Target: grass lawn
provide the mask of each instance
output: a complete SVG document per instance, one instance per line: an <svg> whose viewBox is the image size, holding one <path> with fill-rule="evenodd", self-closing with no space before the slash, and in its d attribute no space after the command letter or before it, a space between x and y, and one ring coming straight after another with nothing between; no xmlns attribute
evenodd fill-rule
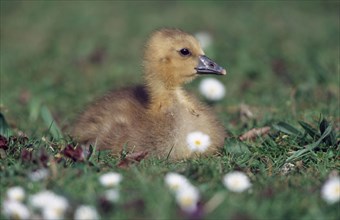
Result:
<svg viewBox="0 0 340 220"><path fill-rule="evenodd" d="M0 141L0 206L4 202L8 187L22 186L28 196L47 188L70 201L66 218L72 218L75 208L83 204L94 206L103 219L113 218L118 219L340 219L340 203L329 204L320 197L321 188L330 175L339 175L340 165L339 132L340 128L339 19L340 3L335 1L303 1L299 2L265 1L244 2L230 1L95 1L1 1L0 59L1 63L0 120L0 130L2 137ZM224 100L211 104L231 136L226 142L219 156L174 162L152 158L147 158L124 169L117 165L123 158L114 158L106 151L92 153L89 159L81 160L69 146L77 145L67 134L77 114L92 100L110 89L139 83L142 79L141 58L145 41L150 32L159 27L176 27L192 33L207 32L213 37L212 43L206 50L206 54L228 70L228 76L217 78L225 85L227 92ZM183 174L200 192L199 210L192 214L183 213L163 181L168 171ZM232 193L223 186L222 179L225 174L235 170L243 171L253 184L249 192ZM98 180L101 175L113 171L123 175L119 190L120 198L115 202L109 202L102 198L106 190ZM269 133L250 141L241 141L238 137L250 129L270 126ZM37 170L44 170L49 173L47 177L34 182L29 174ZM186 87L204 101L198 90L198 85L202 78L198 78ZM5 217L2 210L1 218Z"/></svg>

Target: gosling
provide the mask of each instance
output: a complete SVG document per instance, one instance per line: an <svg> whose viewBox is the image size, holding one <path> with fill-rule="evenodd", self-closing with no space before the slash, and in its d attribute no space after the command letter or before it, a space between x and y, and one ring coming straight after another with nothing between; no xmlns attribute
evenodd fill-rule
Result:
<svg viewBox="0 0 340 220"><path fill-rule="evenodd" d="M226 135L224 128L210 108L197 100L194 96L183 89L183 85L191 81L201 74L209 74L226 75L226 70L221 67L205 55L199 43L193 36L178 29L159 29L152 33L146 44L143 60L144 74L144 85L112 91L95 101L78 117L72 132L72 136L81 143L87 146L96 145L97 150L111 149L114 155L118 155L124 150L130 152L146 152L151 155L161 158L168 157L175 160L190 158L198 154L189 149L187 141L187 135L192 132L199 131L209 136L210 142L208 149L200 154L209 155L216 153L223 146Z"/></svg>

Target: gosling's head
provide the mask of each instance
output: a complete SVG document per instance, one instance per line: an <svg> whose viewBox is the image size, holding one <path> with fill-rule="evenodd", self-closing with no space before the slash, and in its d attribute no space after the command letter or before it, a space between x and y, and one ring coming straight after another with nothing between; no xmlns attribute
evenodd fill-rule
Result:
<svg viewBox="0 0 340 220"><path fill-rule="evenodd" d="M226 75L226 70L221 67L204 55L204 53L198 41L193 36L178 29L161 29L154 32L150 37L146 45L144 59L145 76L147 83L152 84L156 83L169 88L175 88L194 79L199 74L209 74Z"/></svg>

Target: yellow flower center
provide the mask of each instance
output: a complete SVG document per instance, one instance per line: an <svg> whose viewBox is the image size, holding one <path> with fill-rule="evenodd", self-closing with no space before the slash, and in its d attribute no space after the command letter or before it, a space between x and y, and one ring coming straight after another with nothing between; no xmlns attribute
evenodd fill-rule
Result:
<svg viewBox="0 0 340 220"><path fill-rule="evenodd" d="M179 188L179 184L178 183L174 183L169 187L174 190L180 189Z"/></svg>
<svg viewBox="0 0 340 220"><path fill-rule="evenodd" d="M187 207L193 205L194 202L192 198L188 196L186 196L181 199L181 203L182 205Z"/></svg>
<svg viewBox="0 0 340 220"><path fill-rule="evenodd" d="M240 181L238 179L234 179L232 182L232 186L235 187L239 187L240 185Z"/></svg>
<svg viewBox="0 0 340 220"><path fill-rule="evenodd" d="M335 194L340 194L340 186L339 185L335 187Z"/></svg>
<svg viewBox="0 0 340 220"><path fill-rule="evenodd" d="M199 147L201 145L201 141L199 140L195 140L195 145Z"/></svg>
<svg viewBox="0 0 340 220"><path fill-rule="evenodd" d="M209 92L210 90L210 94L214 94L216 90L214 89L216 88L210 88Z"/></svg>

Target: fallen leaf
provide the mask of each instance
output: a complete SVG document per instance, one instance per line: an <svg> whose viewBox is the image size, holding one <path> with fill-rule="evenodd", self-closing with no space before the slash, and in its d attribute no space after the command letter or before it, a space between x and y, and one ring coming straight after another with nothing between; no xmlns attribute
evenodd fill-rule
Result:
<svg viewBox="0 0 340 220"><path fill-rule="evenodd" d="M27 163L32 161L33 156L32 154L32 150L34 149L23 149L21 152L21 159L23 162L27 162Z"/></svg>
<svg viewBox="0 0 340 220"><path fill-rule="evenodd" d="M268 126L260 128L254 128L241 135L239 138L241 141L249 140L253 140L260 136L263 136L270 132L270 127Z"/></svg>
<svg viewBox="0 0 340 220"><path fill-rule="evenodd" d="M47 151L46 153L46 150L42 148L42 150L41 148L36 158L36 160L38 163L39 164L45 167L48 167L48 164L50 156L49 155Z"/></svg>
<svg viewBox="0 0 340 220"><path fill-rule="evenodd" d="M1 135L0 136L0 149L2 149L7 150L8 148L8 142L7 138Z"/></svg>
<svg viewBox="0 0 340 220"><path fill-rule="evenodd" d="M83 149L80 147L79 146L75 147L70 144L66 146L66 148L61 151L61 155L62 154L71 159L75 162L78 161L84 161L85 158L84 155Z"/></svg>
<svg viewBox="0 0 340 220"><path fill-rule="evenodd" d="M26 145L29 140L29 139L25 134L21 133L20 132L18 136L11 136L9 137L9 141L15 143L15 144Z"/></svg>
<svg viewBox="0 0 340 220"><path fill-rule="evenodd" d="M130 165L134 163L138 163L146 157L148 153L147 151L142 151L138 152L135 152L127 155L116 165L121 168L126 168L130 166Z"/></svg>

